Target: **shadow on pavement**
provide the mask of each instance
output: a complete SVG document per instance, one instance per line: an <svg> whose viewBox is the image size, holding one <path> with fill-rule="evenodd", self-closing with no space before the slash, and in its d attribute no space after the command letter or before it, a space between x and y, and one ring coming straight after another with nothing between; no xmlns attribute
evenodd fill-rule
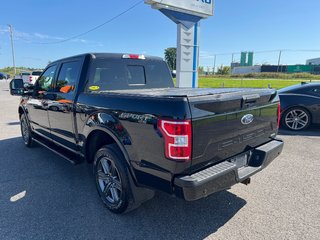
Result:
<svg viewBox="0 0 320 240"><path fill-rule="evenodd" d="M245 205L246 201L227 191L223 191L201 200L194 202L187 202L163 193L157 193L154 198L137 209L127 214L121 216L110 213L102 204L96 191L92 175L91 166L84 164L73 166L65 160L42 147L32 148L26 148L20 137L0 141L0 239L13 239L26 237L30 239L50 239L54 238L73 239L201 239L215 232L226 223ZM10 202L11 197L25 191L25 196L15 202Z"/></svg>
<svg viewBox="0 0 320 240"><path fill-rule="evenodd" d="M292 131L282 128L279 131L279 135L294 136L320 136L320 125L314 125L303 131Z"/></svg>

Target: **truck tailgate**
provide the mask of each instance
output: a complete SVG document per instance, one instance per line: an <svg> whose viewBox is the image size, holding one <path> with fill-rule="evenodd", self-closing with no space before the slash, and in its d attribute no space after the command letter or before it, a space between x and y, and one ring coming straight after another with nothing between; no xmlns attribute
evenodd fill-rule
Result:
<svg viewBox="0 0 320 240"><path fill-rule="evenodd" d="M271 89L228 89L220 89L221 93L209 94L199 96L188 96L192 118L193 134L193 154L191 172L205 167L210 164L217 163L233 156L251 149L269 141L274 138L277 132L277 114L278 100L276 91Z"/></svg>

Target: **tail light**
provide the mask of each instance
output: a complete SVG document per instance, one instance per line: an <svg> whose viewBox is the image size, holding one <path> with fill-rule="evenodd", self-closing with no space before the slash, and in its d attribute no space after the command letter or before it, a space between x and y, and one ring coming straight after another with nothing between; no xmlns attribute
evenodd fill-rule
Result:
<svg viewBox="0 0 320 240"><path fill-rule="evenodd" d="M29 81L31 84L32 80L32 76L29 76Z"/></svg>
<svg viewBox="0 0 320 240"><path fill-rule="evenodd" d="M279 101L277 111L277 127L279 130L280 125L281 113L281 106Z"/></svg>
<svg viewBox="0 0 320 240"><path fill-rule="evenodd" d="M158 128L162 134L164 139L165 145L165 154L166 158L173 160L180 161L187 161L191 160L192 148L191 144L192 142L192 125L190 120L182 121L175 121L161 120L161 118L158 122Z"/></svg>

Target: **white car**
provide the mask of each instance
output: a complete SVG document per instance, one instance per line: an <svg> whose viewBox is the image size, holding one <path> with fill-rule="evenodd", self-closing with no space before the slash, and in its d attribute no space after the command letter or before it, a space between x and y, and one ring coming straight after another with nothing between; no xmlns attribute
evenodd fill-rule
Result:
<svg viewBox="0 0 320 240"><path fill-rule="evenodd" d="M19 75L21 76L18 78L22 78L24 83L29 83L29 78L31 75L31 73L29 72L21 72Z"/></svg>
<svg viewBox="0 0 320 240"><path fill-rule="evenodd" d="M36 81L42 73L42 71L40 70L36 70L38 71L33 71L29 77L29 84L30 84L34 85Z"/></svg>
<svg viewBox="0 0 320 240"><path fill-rule="evenodd" d="M37 79L38 79L42 72L41 70L38 70L34 71L32 73L28 72L22 72L19 74L25 84L34 85Z"/></svg>

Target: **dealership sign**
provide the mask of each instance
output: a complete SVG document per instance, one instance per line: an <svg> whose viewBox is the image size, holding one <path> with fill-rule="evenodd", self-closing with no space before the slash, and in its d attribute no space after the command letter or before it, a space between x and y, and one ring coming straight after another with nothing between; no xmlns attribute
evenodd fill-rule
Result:
<svg viewBox="0 0 320 240"><path fill-rule="evenodd" d="M151 4L153 8L158 9L166 9L181 12L200 17L205 18L213 15L213 11L214 7L213 0L145 0L145 3Z"/></svg>
<svg viewBox="0 0 320 240"><path fill-rule="evenodd" d="M198 87L198 77L200 32L200 20L213 15L213 9L214 5L213 0L145 0L145 3L151 5L151 7L158 10L170 19L177 24L177 47L176 70L176 86L181 87L190 87L194 88Z"/></svg>

